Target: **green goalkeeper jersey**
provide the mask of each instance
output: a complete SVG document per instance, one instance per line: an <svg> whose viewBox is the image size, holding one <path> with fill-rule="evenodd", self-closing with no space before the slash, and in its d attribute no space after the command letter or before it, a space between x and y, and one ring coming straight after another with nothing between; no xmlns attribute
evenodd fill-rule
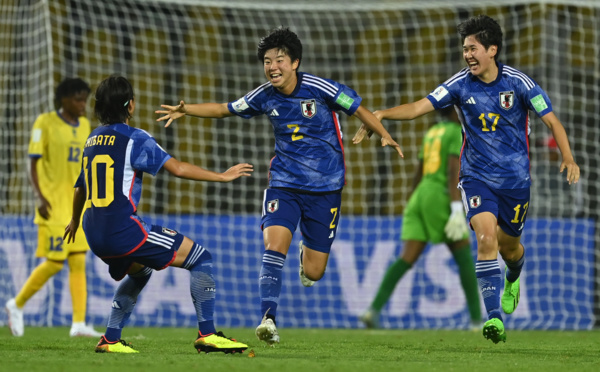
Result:
<svg viewBox="0 0 600 372"><path fill-rule="evenodd" d="M449 156L452 155L459 156L461 151L462 141L462 133L461 126L457 123L449 121L443 121L436 124L429 129L426 134L419 154L419 158L423 164L423 172L421 181L418 187L437 186L441 186L447 189L448 177L447 171Z"/></svg>

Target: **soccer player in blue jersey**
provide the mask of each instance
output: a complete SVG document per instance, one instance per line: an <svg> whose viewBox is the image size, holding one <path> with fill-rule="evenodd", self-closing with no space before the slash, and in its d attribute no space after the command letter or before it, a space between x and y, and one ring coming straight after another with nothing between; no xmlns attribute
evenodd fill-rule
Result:
<svg viewBox="0 0 600 372"><path fill-rule="evenodd" d="M468 66L444 82L426 97L418 101L375 112L378 119L401 120L413 119L432 111L454 105L458 107L463 130L463 147L461 155L459 187L470 224L475 232L478 245L476 273L489 320L483 326L483 336L495 343L507 340L500 308L507 314L514 312L519 301L520 287L519 277L525 260L524 249L520 239L529 206L530 192L530 171L528 135L530 130L529 111L535 112L552 132L562 156L559 172L566 170L566 179L569 184L579 182L580 170L573 157L564 127L554 113L548 96L536 82L521 71L498 62L497 58L502 46L502 29L495 20L484 14L466 20L458 25L458 31L463 41L463 58ZM506 265L504 292L500 301L501 270L497 258L499 251ZM354 137L354 142L360 142L370 131L362 126Z"/></svg>
<svg viewBox="0 0 600 372"><path fill-rule="evenodd" d="M157 120L168 120L165 126L183 115L211 118L221 118L235 115L245 118L266 114L273 127L275 138L275 155L270 163L269 186L265 191L261 224L265 247L259 279L262 320L256 331L257 337L271 346L280 341L275 320L281 287L282 271L293 235L299 223L303 239L300 243L300 278L304 286L311 286L323 276L340 217L341 193L345 183L344 152L341 129L336 112L340 111L348 115L354 115L362 121L363 125L381 136L381 146L392 146L402 155L401 149L373 114L361 105L362 99L354 90L340 83L298 71L302 58L302 44L294 32L282 27L274 30L260 41L257 55L264 68L264 73L268 81L239 99L228 103L206 103L186 105L182 100L178 106L162 105L163 109L155 112L165 115Z"/></svg>
<svg viewBox="0 0 600 372"><path fill-rule="evenodd" d="M253 169L249 163L238 164L222 173L213 172L173 158L160 147L152 136L142 130L128 126L135 109L134 90L126 77L111 76L100 83L95 94L96 105L94 111L101 125L90 134L84 146L81 172L75 184L72 219L65 230L64 239L69 242L74 241L84 206L85 209L82 226L91 250L107 264L112 278L121 282L115 292L106 332L101 338L95 352L132 353L138 352L121 338L121 332L134 308L138 296L149 280L153 270L160 270L170 266L181 267L190 271L190 289L197 315L199 330L195 345L198 352L242 352L248 346L226 337L220 332L216 332L213 320L215 297L215 283L212 272L212 256L206 248L174 230L145 222L137 213L137 208L142 192L143 173L155 174L162 168L179 178L201 181L228 182L243 176L249 176Z"/></svg>

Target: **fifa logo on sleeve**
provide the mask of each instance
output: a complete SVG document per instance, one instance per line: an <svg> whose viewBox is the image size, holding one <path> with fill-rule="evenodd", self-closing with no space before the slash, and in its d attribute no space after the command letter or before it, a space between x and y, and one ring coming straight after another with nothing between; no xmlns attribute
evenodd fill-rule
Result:
<svg viewBox="0 0 600 372"><path fill-rule="evenodd" d="M301 101L301 105L302 113L303 116L310 119L316 115L316 110L317 110L315 98L314 99L308 100Z"/></svg>
<svg viewBox="0 0 600 372"><path fill-rule="evenodd" d="M514 91L507 91L503 92L499 93L500 100L500 104L503 109L507 110L513 107L514 101Z"/></svg>

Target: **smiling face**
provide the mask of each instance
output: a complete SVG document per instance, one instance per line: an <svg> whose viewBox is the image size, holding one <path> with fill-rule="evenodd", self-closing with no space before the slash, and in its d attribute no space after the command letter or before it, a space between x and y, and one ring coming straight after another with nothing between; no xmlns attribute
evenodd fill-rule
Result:
<svg viewBox="0 0 600 372"><path fill-rule="evenodd" d="M473 35L465 37L463 44L463 57L472 74L487 83L493 81L497 78L498 69L494 58L497 52L497 46L491 44L487 50Z"/></svg>
<svg viewBox="0 0 600 372"><path fill-rule="evenodd" d="M299 60L291 61L291 58L282 50L278 48L268 49L263 58L263 63L265 75L272 85L282 93L288 95L294 91L297 83L297 78L296 71L299 64Z"/></svg>

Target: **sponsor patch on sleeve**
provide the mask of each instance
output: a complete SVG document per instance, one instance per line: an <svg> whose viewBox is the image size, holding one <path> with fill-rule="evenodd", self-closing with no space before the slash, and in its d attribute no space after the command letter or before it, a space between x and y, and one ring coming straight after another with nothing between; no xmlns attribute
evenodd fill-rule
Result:
<svg viewBox="0 0 600 372"><path fill-rule="evenodd" d="M542 95L540 94L539 94L530 100L535 110L539 113L548 108L548 107Z"/></svg>
<svg viewBox="0 0 600 372"><path fill-rule="evenodd" d="M233 109L238 112L241 112L245 110L249 107L244 98L245 97L243 97L239 99L232 104Z"/></svg>
<svg viewBox="0 0 600 372"><path fill-rule="evenodd" d="M338 97L335 102L346 109L350 109L350 108L354 102L354 99L353 99L342 92Z"/></svg>
<svg viewBox="0 0 600 372"><path fill-rule="evenodd" d="M438 102L449 93L447 89L442 86L440 86L434 90L431 94Z"/></svg>
<svg viewBox="0 0 600 372"><path fill-rule="evenodd" d="M36 143L40 141L41 139L42 134L42 130L40 129L34 129L32 132L32 142Z"/></svg>

